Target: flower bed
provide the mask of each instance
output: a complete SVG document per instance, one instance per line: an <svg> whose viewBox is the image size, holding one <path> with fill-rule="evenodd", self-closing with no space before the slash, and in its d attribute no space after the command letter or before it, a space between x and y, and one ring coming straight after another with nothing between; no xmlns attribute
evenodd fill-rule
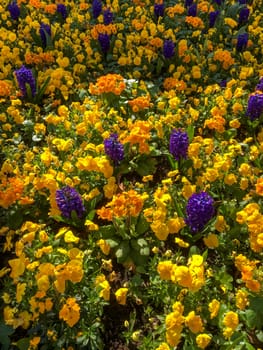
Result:
<svg viewBox="0 0 263 350"><path fill-rule="evenodd" d="M142 349L153 350L192 349L260 349L263 345L263 277L262 262L263 240L263 128L263 65L262 58L263 20L261 0L165 1L133 0L56 1L19 0L11 2L5 1L0 5L1 43L0 97L1 101L0 206L1 293L0 342L3 349Z"/></svg>

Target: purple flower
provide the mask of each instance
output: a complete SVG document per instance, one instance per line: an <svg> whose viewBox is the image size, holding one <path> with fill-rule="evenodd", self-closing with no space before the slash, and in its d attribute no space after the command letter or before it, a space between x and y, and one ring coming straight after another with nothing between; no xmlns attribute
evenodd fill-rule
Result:
<svg viewBox="0 0 263 350"><path fill-rule="evenodd" d="M263 94L254 94L256 95L252 95L249 97L248 104L246 113L247 117L248 115L252 121L256 119L260 118L263 112Z"/></svg>
<svg viewBox="0 0 263 350"><path fill-rule="evenodd" d="M217 11L213 11L209 13L209 28L213 28L215 24L216 20L217 19L220 12L218 9Z"/></svg>
<svg viewBox="0 0 263 350"><path fill-rule="evenodd" d="M57 13L60 13L64 21L66 19L68 15L66 6L63 4L57 4Z"/></svg>
<svg viewBox="0 0 263 350"><path fill-rule="evenodd" d="M39 33L41 38L42 44L44 48L47 46L47 34L50 38L51 36L51 27L47 24L43 23L42 22L40 26Z"/></svg>
<svg viewBox="0 0 263 350"><path fill-rule="evenodd" d="M249 17L250 12L249 8L245 7L243 7L240 11L238 21L239 24L243 24L247 22Z"/></svg>
<svg viewBox="0 0 263 350"><path fill-rule="evenodd" d="M185 0L185 7L188 7L192 5L193 1L194 0Z"/></svg>
<svg viewBox="0 0 263 350"><path fill-rule="evenodd" d="M36 81L31 70L22 65L22 67L14 72L18 83L18 85L22 93L22 96L25 97L27 96L27 84L28 84L31 90L32 97L36 95Z"/></svg>
<svg viewBox="0 0 263 350"><path fill-rule="evenodd" d="M194 3L188 8L188 12L187 15L189 16L196 17L197 15L197 5L198 4Z"/></svg>
<svg viewBox="0 0 263 350"><path fill-rule="evenodd" d="M113 20L113 14L108 7L103 13L103 16L104 24L107 25L111 24Z"/></svg>
<svg viewBox="0 0 263 350"><path fill-rule="evenodd" d="M249 37L248 33L242 33L244 34L239 34L237 39L236 50L239 52L241 52L246 49L248 41L248 37Z"/></svg>
<svg viewBox="0 0 263 350"><path fill-rule="evenodd" d="M116 164L118 164L124 157L124 147L118 140L118 135L116 134L111 134L110 137L104 140L104 148L106 155L110 157L114 162Z"/></svg>
<svg viewBox="0 0 263 350"><path fill-rule="evenodd" d="M98 37L98 40L100 44L102 52L104 53L108 53L107 52L110 48L110 38L108 34L104 34L100 33Z"/></svg>
<svg viewBox="0 0 263 350"><path fill-rule="evenodd" d="M218 5L220 6L224 1L225 0L213 0L213 2L214 2Z"/></svg>
<svg viewBox="0 0 263 350"><path fill-rule="evenodd" d="M10 13L10 15L13 20L17 20L19 18L20 14L20 9L16 2L14 1L12 1L8 6L8 10Z"/></svg>
<svg viewBox="0 0 263 350"><path fill-rule="evenodd" d="M163 54L166 59L168 59L174 56L175 52L175 45L173 41L168 39L164 41L163 50Z"/></svg>
<svg viewBox="0 0 263 350"><path fill-rule="evenodd" d="M165 16L164 15L164 4L154 4L154 13L157 18Z"/></svg>
<svg viewBox="0 0 263 350"><path fill-rule="evenodd" d="M180 130L181 129L178 130L174 129L171 134L170 137L169 150L176 160L185 159L187 158L187 155L189 143L189 138L187 133Z"/></svg>
<svg viewBox="0 0 263 350"><path fill-rule="evenodd" d="M263 92L263 78L261 78L259 82L260 83L256 85L256 90L259 90Z"/></svg>
<svg viewBox="0 0 263 350"><path fill-rule="evenodd" d="M199 193L194 193L188 200L186 208L186 215L185 222L190 228L193 233L196 233L202 231L204 227L208 222L215 214L213 198L205 192L201 192Z"/></svg>
<svg viewBox="0 0 263 350"><path fill-rule="evenodd" d="M100 0L93 0L92 4L92 8L93 18L95 18L95 19L101 14L102 10L102 4Z"/></svg>
<svg viewBox="0 0 263 350"><path fill-rule="evenodd" d="M74 210L79 218L83 217L83 216L85 212L85 208L81 197L79 193L73 188L69 186L66 186L56 191L56 202L58 207L61 212L62 216L66 217L67 218L71 218L71 215Z"/></svg>
<svg viewBox="0 0 263 350"><path fill-rule="evenodd" d="M227 84L227 81L228 80L225 79L221 80L221 82L219 84L221 88L225 88Z"/></svg>

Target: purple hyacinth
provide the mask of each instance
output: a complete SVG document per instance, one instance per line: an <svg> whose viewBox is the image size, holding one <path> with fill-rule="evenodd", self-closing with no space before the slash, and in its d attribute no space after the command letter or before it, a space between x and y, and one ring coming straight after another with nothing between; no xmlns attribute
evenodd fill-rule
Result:
<svg viewBox="0 0 263 350"><path fill-rule="evenodd" d="M248 39L249 37L248 33L242 33L244 34L239 34L237 39L236 50L239 52L241 52L246 49L248 43Z"/></svg>
<svg viewBox="0 0 263 350"><path fill-rule="evenodd" d="M192 5L193 1L194 0L185 0L185 6L186 8Z"/></svg>
<svg viewBox="0 0 263 350"><path fill-rule="evenodd" d="M71 218L71 215L74 210L79 218L83 217L83 216L85 212L85 208L81 197L79 193L73 188L69 186L66 186L56 191L56 202L58 207L61 212L62 216L66 217L67 218Z"/></svg>
<svg viewBox="0 0 263 350"><path fill-rule="evenodd" d="M165 8L164 9L164 4L154 4L154 13L157 18L162 17L164 16L164 12Z"/></svg>
<svg viewBox="0 0 263 350"><path fill-rule="evenodd" d="M170 152L178 162L181 159L186 159L187 157L188 148L189 144L189 138L187 133L179 129L178 130L174 129L171 134L170 136L169 149Z"/></svg>
<svg viewBox="0 0 263 350"><path fill-rule="evenodd" d="M114 162L116 164L120 163L121 159L122 161L124 157L124 147L118 140L118 135L116 134L111 134L110 137L104 140L104 148L106 155L108 155Z"/></svg>
<svg viewBox="0 0 263 350"><path fill-rule="evenodd" d="M8 6L7 8L10 13L11 18L14 20L18 20L18 19L20 15L20 9L16 2L14 1L12 1Z"/></svg>
<svg viewBox="0 0 263 350"><path fill-rule="evenodd" d="M169 39L168 39L164 41L163 48L163 54L166 59L172 58L174 56L175 52L175 45L173 41Z"/></svg>
<svg viewBox="0 0 263 350"><path fill-rule="evenodd" d="M248 20L250 12L249 8L245 7L241 8L239 15L238 22L240 25L245 24Z"/></svg>
<svg viewBox="0 0 263 350"><path fill-rule="evenodd" d="M65 5L61 3L62 4L57 4L57 13L61 14L61 15L64 21L66 19L68 15L66 6Z"/></svg>
<svg viewBox="0 0 263 350"><path fill-rule="evenodd" d="M209 28L213 28L218 17L220 13L220 12L218 9L217 11L213 11L209 13Z"/></svg>
<svg viewBox="0 0 263 350"><path fill-rule="evenodd" d="M108 7L105 11L104 9L103 16L103 20L105 25L108 25L112 23L113 19L113 14Z"/></svg>
<svg viewBox="0 0 263 350"><path fill-rule="evenodd" d="M256 85L256 89L254 90L259 90L263 92L263 78L261 78L259 82L260 83Z"/></svg>
<svg viewBox="0 0 263 350"><path fill-rule="evenodd" d="M110 48L110 36L108 34L104 34L100 33L98 37L98 40L100 44L102 52L104 53L108 53L107 52Z"/></svg>
<svg viewBox="0 0 263 350"><path fill-rule="evenodd" d="M27 84L28 84L31 90L31 93L33 97L36 95L36 81L31 70L22 65L22 67L14 72L20 89L23 97L27 97Z"/></svg>
<svg viewBox="0 0 263 350"><path fill-rule="evenodd" d="M186 208L186 215L185 222L190 228L193 233L201 232L205 226L208 222L215 214L214 203L213 199L208 193L204 192L194 193L188 200Z"/></svg>
<svg viewBox="0 0 263 350"><path fill-rule="evenodd" d="M47 46L47 35L51 37L51 27L47 24L43 23L42 22L40 26L39 33L41 38L42 44L44 48Z"/></svg>
<svg viewBox="0 0 263 350"><path fill-rule="evenodd" d="M189 6L187 14L188 16L195 17L197 16L197 5L198 4L194 3L190 6Z"/></svg>
<svg viewBox="0 0 263 350"><path fill-rule="evenodd" d="M100 0L93 0L92 5L92 11L93 17L94 19L98 18L99 14L100 15L102 11L102 4Z"/></svg>
<svg viewBox="0 0 263 350"><path fill-rule="evenodd" d="M254 94L256 95L252 95L249 97L248 104L246 113L247 117L248 115L252 121L259 118L263 113L263 94Z"/></svg>

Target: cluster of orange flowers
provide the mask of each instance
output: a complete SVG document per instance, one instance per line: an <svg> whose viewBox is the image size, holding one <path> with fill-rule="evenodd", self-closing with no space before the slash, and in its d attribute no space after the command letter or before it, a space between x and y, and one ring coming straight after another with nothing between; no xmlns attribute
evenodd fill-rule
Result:
<svg viewBox="0 0 263 350"><path fill-rule="evenodd" d="M100 95L106 93L112 93L116 95L120 95L125 88L126 86L124 79L121 75L117 74L108 74L106 75L100 76L97 80L95 84L91 83L90 82L89 88L89 92L93 95Z"/></svg>
<svg viewBox="0 0 263 350"><path fill-rule="evenodd" d="M136 217L139 215L143 207L145 199L149 198L146 193L142 194L138 194L135 190L129 190L113 196L113 199L108 204L97 211L98 216L102 219L111 221L115 218Z"/></svg>
<svg viewBox="0 0 263 350"><path fill-rule="evenodd" d="M152 106L151 102L150 101L150 96L140 96L132 100L129 100L128 103L131 107L133 112L136 112L141 111L148 108Z"/></svg>
<svg viewBox="0 0 263 350"><path fill-rule="evenodd" d="M44 65L44 64L48 65L52 64L55 60L53 54L50 52L42 52L37 54L35 53L27 52L25 55L25 60L26 64L31 65L29 64Z"/></svg>

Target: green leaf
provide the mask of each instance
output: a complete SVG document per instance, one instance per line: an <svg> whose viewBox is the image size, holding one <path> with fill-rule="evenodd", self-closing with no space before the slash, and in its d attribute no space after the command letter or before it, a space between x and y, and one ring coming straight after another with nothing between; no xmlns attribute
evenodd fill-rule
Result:
<svg viewBox="0 0 263 350"><path fill-rule="evenodd" d="M137 235L141 235L147 231L149 227L149 224L143 214L140 214L135 230Z"/></svg>
<svg viewBox="0 0 263 350"><path fill-rule="evenodd" d="M10 341L9 336L13 334L14 333L14 329L11 327L4 324L0 324L0 344L2 344L1 350L8 350L10 345Z"/></svg>
<svg viewBox="0 0 263 350"><path fill-rule="evenodd" d="M30 342L30 339L28 338L22 338L24 339L20 339L16 344L19 349L20 350L28 350Z"/></svg>
<svg viewBox="0 0 263 350"><path fill-rule="evenodd" d="M250 309L249 309L247 310L246 310L244 314L245 316L245 320L248 327L252 329L252 328L256 327L257 321L257 313L254 311Z"/></svg>
<svg viewBox="0 0 263 350"><path fill-rule="evenodd" d="M106 239L106 242L111 246L109 247L114 248L118 246L120 242L116 240L112 239Z"/></svg>
<svg viewBox="0 0 263 350"><path fill-rule="evenodd" d="M137 166L135 170L140 176L144 176L152 174L154 174L156 170L156 164L157 162L155 158L147 157L141 157L137 163L136 164Z"/></svg>
<svg viewBox="0 0 263 350"><path fill-rule="evenodd" d="M126 261L129 257L130 249L129 243L128 241L125 241L121 242L117 249L116 248L115 254L119 263L122 263Z"/></svg>

